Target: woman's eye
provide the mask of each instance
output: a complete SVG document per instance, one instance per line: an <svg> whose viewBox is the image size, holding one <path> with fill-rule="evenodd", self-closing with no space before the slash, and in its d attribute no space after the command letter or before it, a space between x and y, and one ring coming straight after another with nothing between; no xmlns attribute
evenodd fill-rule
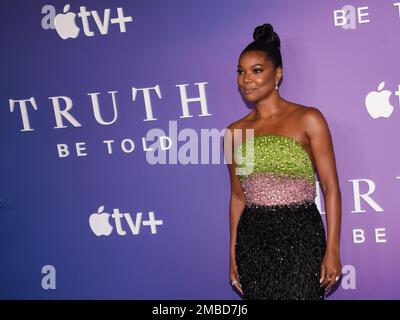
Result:
<svg viewBox="0 0 400 320"><path fill-rule="evenodd" d="M242 73L242 70L237 70L237 73L240 74Z"/></svg>
<svg viewBox="0 0 400 320"><path fill-rule="evenodd" d="M254 69L254 70L255 73L259 73L263 71L262 69Z"/></svg>

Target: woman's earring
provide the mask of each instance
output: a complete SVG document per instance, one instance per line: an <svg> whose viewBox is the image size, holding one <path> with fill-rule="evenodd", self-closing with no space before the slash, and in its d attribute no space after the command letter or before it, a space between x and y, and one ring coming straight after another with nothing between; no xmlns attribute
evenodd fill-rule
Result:
<svg viewBox="0 0 400 320"><path fill-rule="evenodd" d="M276 82L275 89L278 90L278 84Z"/></svg>

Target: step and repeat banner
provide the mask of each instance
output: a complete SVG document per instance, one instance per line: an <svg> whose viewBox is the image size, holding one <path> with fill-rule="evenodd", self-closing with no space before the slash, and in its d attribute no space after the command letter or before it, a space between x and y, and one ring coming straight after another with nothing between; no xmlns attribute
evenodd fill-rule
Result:
<svg viewBox="0 0 400 320"><path fill-rule="evenodd" d="M400 153L398 142L400 115L400 44L397 35L400 30L400 2L393 0L378 1L370 0L330 1L309 0L189 1L102 1L98 0L44 1L17 1L1 2L0 175L0 299L242 299L229 285L229 177L222 146L224 128L251 111L239 92L236 81L239 54L251 40L254 27L270 22L281 38L284 74L280 95L289 101L316 107L324 114L332 134L342 197L341 255L344 277L327 299L400 299L399 255ZM325 223L324 197L317 180L318 195L315 200Z"/></svg>

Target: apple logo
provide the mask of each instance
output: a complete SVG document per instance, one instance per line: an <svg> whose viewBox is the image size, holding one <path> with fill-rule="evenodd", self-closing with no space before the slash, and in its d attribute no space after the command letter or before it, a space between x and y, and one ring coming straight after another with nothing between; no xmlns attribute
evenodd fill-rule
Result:
<svg viewBox="0 0 400 320"><path fill-rule="evenodd" d="M375 119L381 117L388 118L392 114L394 107L390 103L389 99L392 93L387 90L381 91L385 85L384 81L378 85L378 91L373 91L369 93L366 97L365 101L365 105L370 116Z"/></svg>
<svg viewBox="0 0 400 320"><path fill-rule="evenodd" d="M90 215L89 222L91 228L93 232L96 236L102 236L100 235L108 236L110 235L113 229L113 225L110 225L109 220L110 215L109 213L101 212L104 211L104 206L100 206L97 213L94 213Z"/></svg>
<svg viewBox="0 0 400 320"><path fill-rule="evenodd" d="M63 10L64 14L57 14L55 18L54 19L54 25L57 32L62 39L72 38L76 38L78 35L80 30L77 26L75 22L75 20L76 14L71 12L67 13L70 9L70 5L68 4L66 5L65 5Z"/></svg>

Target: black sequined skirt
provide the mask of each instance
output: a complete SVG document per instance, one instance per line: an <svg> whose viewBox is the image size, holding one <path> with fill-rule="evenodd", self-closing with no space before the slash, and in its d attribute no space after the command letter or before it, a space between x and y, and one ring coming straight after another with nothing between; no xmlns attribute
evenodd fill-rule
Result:
<svg viewBox="0 0 400 320"><path fill-rule="evenodd" d="M240 218L237 228L237 239L235 247L236 259L239 276L245 300L283 300L290 299L313 300L324 300L324 289L320 287L320 269L326 246L325 230L320 213L314 202L309 203L275 206L246 206Z"/></svg>

